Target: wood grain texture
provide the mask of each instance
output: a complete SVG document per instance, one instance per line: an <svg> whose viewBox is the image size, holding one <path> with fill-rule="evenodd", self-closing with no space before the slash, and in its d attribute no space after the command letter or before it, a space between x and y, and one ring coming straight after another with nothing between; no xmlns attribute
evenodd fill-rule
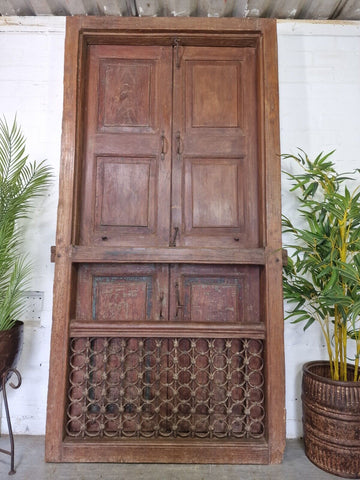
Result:
<svg viewBox="0 0 360 480"><path fill-rule="evenodd" d="M55 266L53 308L53 320L51 341L50 373L49 378L47 412L45 459L56 461L61 461L61 445L62 441L66 398L68 343L68 331L72 294L73 272L72 263L69 257L69 247L72 243L73 208L74 202L75 165L77 121L77 64L79 52L78 35L79 21L73 18L72 28L67 28L65 48L67 52L65 62L63 121L60 182L57 224Z"/></svg>
<svg viewBox="0 0 360 480"><path fill-rule="evenodd" d="M165 211L169 212L171 159L168 151L161 156L162 147L161 136L170 139L171 119L171 48L160 46L133 47L129 46L90 45L88 53L89 59L84 75L86 111L84 122L86 137L81 173L80 237L77 245L102 245L151 246L164 246L168 244L169 228L169 215L164 215Z"/></svg>
<svg viewBox="0 0 360 480"><path fill-rule="evenodd" d="M170 277L170 312L169 319L181 322L218 323L251 325L261 323L259 306L260 300L260 292L259 269L247 266L221 265L172 265Z"/></svg>
<svg viewBox="0 0 360 480"><path fill-rule="evenodd" d="M178 246L197 248L205 247L230 248L235 244L241 249L262 246L259 239L258 212L258 158L257 154L258 130L256 122L257 101L256 94L256 52L255 48L201 47L182 46L174 69L174 136L173 140L172 227L179 227Z"/></svg>
<svg viewBox="0 0 360 480"><path fill-rule="evenodd" d="M111 262L126 263L135 262L156 263L187 263L240 264L261 265L265 264L268 254L268 250L263 248L251 249L225 248L227 249L205 248L194 249L183 247L170 248L166 247L162 248L158 247L146 247L110 248L101 246L90 247L72 246L69 253L73 262L98 262L107 263Z"/></svg>
<svg viewBox="0 0 360 480"><path fill-rule="evenodd" d="M133 463L152 463L156 457L159 463L197 463L202 464L207 463L230 464L268 464L268 449L266 443L251 442L244 444L239 444L235 442L223 442L219 441L216 445L208 441L179 441L175 449L172 442L154 442L150 441L140 442L128 441L120 445L116 442L108 441L101 445L93 442L85 441L80 444L70 440L65 440L62 449L62 456L65 462L103 462L105 457L111 462L122 463L129 462L129 457Z"/></svg>
<svg viewBox="0 0 360 480"><path fill-rule="evenodd" d="M123 322L112 323L78 321L78 319L72 319L70 326L70 336L75 337L82 337L89 335L96 337L102 337L107 335L116 337L123 336L139 337L144 336L144 329L149 337L154 337L158 336L171 338L178 336L187 336L197 338L201 338L207 335L216 338L247 338L264 339L266 334L265 328L263 324L256 324L228 325L224 322L220 323L203 323L167 322L149 322L145 323Z"/></svg>
<svg viewBox="0 0 360 480"><path fill-rule="evenodd" d="M285 385L283 311L282 280L282 251L278 249L281 245L281 191L280 187L281 181L278 84L277 63L277 40L276 29L270 22L264 26L264 33L260 57L263 63L260 71L262 99L261 110L264 143L261 154L264 160L262 176L264 184L263 196L264 208L264 237L269 253L264 272L264 306L267 325L268 349L266 359L268 380L267 387L268 409L271 413L268 417L269 445L269 460L272 464L281 462L285 446Z"/></svg>

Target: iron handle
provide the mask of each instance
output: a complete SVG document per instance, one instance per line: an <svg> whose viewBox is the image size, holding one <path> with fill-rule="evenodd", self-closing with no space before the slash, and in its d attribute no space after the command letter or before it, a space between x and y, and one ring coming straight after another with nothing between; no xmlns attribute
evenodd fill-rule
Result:
<svg viewBox="0 0 360 480"><path fill-rule="evenodd" d="M183 309L183 305L181 304L180 295L180 291L179 284L177 281L175 284L176 306L175 318L179 318L179 310Z"/></svg>
<svg viewBox="0 0 360 480"><path fill-rule="evenodd" d="M183 146L180 131L177 131L176 134L175 138L176 140L176 151L178 160L183 152Z"/></svg>
<svg viewBox="0 0 360 480"><path fill-rule="evenodd" d="M164 301L165 295L164 297L164 293L162 290L160 293L160 299L159 297L160 303L160 319L163 319L163 313Z"/></svg>
<svg viewBox="0 0 360 480"><path fill-rule="evenodd" d="M179 227L174 227L174 233L169 245L171 247L176 247L176 241L179 231Z"/></svg>
<svg viewBox="0 0 360 480"><path fill-rule="evenodd" d="M161 161L164 161L165 155L167 152L167 144L165 134L163 130L160 137L161 145L161 151L160 155Z"/></svg>
<svg viewBox="0 0 360 480"><path fill-rule="evenodd" d="M180 68L181 59L180 44L180 40L177 38L174 39L175 55L175 62L176 68Z"/></svg>

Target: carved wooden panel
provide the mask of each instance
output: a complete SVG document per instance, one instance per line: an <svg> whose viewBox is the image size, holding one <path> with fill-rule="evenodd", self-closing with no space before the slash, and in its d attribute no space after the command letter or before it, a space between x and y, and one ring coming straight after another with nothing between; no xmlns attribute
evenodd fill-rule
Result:
<svg viewBox="0 0 360 480"><path fill-rule="evenodd" d="M142 127L146 127L154 129L155 112L154 111L155 104L154 97L155 80L154 76L156 67L154 61L118 59L102 59L99 66L100 70L99 75L100 79L99 98L98 128L100 131L113 130L120 131L127 128Z"/></svg>
<svg viewBox="0 0 360 480"><path fill-rule="evenodd" d="M167 294L168 284L168 267L160 265L148 265L126 264L118 266L113 264L106 265L84 264L79 267L78 278L76 310L76 320L87 322L137 322L167 320L168 316L168 298Z"/></svg>
<svg viewBox="0 0 360 480"><path fill-rule="evenodd" d="M171 66L171 48L147 46L143 47L92 45L89 49L89 59L85 84L86 104L84 159L81 174L81 190L79 194L79 206L80 228L75 243L82 245L143 246L168 245L169 237L170 182L171 155L164 153L164 137L170 138L171 120L172 77Z"/></svg>
<svg viewBox="0 0 360 480"><path fill-rule="evenodd" d="M257 324L261 323L260 312L260 269L255 267L237 266L187 265L173 265L171 269L171 285L170 318L181 322L244 324Z"/></svg>

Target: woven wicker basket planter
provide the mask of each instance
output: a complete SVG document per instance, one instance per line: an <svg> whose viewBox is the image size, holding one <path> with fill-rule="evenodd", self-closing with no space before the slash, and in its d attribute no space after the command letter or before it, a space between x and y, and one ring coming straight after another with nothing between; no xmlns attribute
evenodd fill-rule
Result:
<svg viewBox="0 0 360 480"><path fill-rule="evenodd" d="M302 396L303 410L303 420L305 452L310 461L322 469L332 474L347 478L360 478L360 382L341 382L331 380L329 363L323 361L307 362L303 368ZM353 371L350 366L349 371L350 380Z"/></svg>

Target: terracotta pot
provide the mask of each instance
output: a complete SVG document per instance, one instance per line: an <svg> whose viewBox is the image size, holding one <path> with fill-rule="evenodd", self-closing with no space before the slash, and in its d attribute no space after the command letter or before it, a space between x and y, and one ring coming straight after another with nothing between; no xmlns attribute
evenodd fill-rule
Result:
<svg viewBox="0 0 360 480"><path fill-rule="evenodd" d="M14 327L8 330L0 331L0 391L2 388L2 383L1 379L6 370L10 368L16 368L22 350L23 342L23 331L24 325L22 321L17 321L14 326ZM6 381L11 377L11 371L7 377Z"/></svg>
<svg viewBox="0 0 360 480"><path fill-rule="evenodd" d="M307 362L303 368L302 394L303 412L303 421L305 452L310 461L322 469L332 474L347 478L360 478L360 382L343 382L331 380L329 363L323 361ZM348 372L348 378L353 377L353 369L350 365Z"/></svg>

